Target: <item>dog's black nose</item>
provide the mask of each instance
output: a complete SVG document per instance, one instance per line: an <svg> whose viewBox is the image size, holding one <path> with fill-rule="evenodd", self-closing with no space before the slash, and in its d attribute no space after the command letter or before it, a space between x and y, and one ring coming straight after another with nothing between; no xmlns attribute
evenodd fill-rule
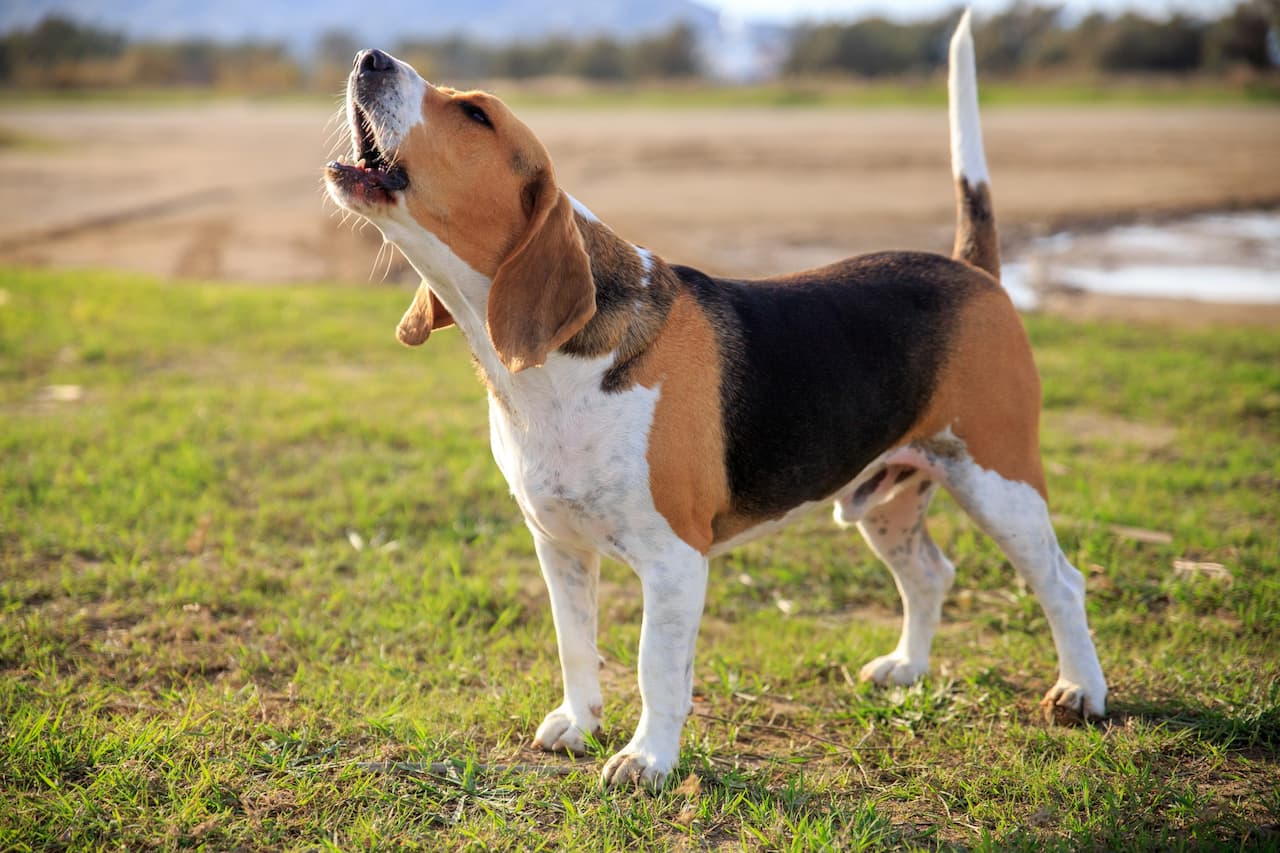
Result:
<svg viewBox="0 0 1280 853"><path fill-rule="evenodd" d="M376 73L385 73L394 69L394 61L389 55L382 51L375 49L360 51L355 58L355 67L361 70Z"/></svg>

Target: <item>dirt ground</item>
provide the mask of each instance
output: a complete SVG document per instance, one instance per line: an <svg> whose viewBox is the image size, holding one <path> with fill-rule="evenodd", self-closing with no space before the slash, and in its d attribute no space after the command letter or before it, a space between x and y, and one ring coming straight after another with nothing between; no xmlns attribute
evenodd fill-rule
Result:
<svg viewBox="0 0 1280 853"><path fill-rule="evenodd" d="M331 151L332 110L308 104L211 103L186 106L79 105L0 108L0 184L0 263L124 268L168 277L262 281L382 281L386 264L374 268L381 237L372 229L346 227L321 191L320 170ZM669 259L724 274L763 275L811 266L862 251L886 248L949 249L953 213L945 109L806 109L541 110L520 111L552 152L562 185L622 234ZM1150 218L1200 210L1280 204L1280 169L1275 168L1280 110L1243 107L1076 107L987 109L982 120L1006 253L1028 237L1062 227ZM385 277L394 281L412 277L397 258ZM1223 315L1258 320L1257 309L1235 307ZM1141 299L1143 316L1162 310Z"/></svg>

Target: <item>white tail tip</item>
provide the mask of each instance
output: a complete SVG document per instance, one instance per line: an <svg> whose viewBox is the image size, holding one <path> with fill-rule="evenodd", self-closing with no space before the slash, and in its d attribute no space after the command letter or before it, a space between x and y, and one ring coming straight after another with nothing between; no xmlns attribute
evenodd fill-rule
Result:
<svg viewBox="0 0 1280 853"><path fill-rule="evenodd" d="M978 108L976 66L971 28L971 10L966 9L960 20L950 43L948 84L949 100L949 112L953 175L957 179L964 177L972 186L989 180L982 139Z"/></svg>

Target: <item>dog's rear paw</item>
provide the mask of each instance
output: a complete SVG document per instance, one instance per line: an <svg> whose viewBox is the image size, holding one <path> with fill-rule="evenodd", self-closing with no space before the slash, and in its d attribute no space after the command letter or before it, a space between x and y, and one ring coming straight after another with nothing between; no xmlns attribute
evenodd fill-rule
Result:
<svg viewBox="0 0 1280 853"><path fill-rule="evenodd" d="M913 661L905 655L895 652L874 659L861 668L859 675L860 681L870 681L880 686L895 685L911 685L928 672L928 661Z"/></svg>
<svg viewBox="0 0 1280 853"><path fill-rule="evenodd" d="M638 787L643 786L653 790L661 787L676 763L676 756L662 757L634 745L630 744L621 751L610 758L603 769L601 779L603 785L608 788Z"/></svg>
<svg viewBox="0 0 1280 853"><path fill-rule="evenodd" d="M533 746L548 752L569 752L575 755L584 755L586 751L586 738L589 733L594 736L600 734L600 726L598 714L585 719L573 714L571 710L563 706L548 714L536 732Z"/></svg>
<svg viewBox="0 0 1280 853"><path fill-rule="evenodd" d="M1046 722L1067 725L1073 725L1092 720L1103 718L1105 714L1105 702L1106 690L1105 685L1089 689L1070 681L1060 679L1045 695L1040 704Z"/></svg>

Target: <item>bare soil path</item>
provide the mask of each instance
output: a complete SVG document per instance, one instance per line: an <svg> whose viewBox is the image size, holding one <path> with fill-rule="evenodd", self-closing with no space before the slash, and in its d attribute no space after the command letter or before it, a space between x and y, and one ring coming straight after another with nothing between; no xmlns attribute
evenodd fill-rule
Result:
<svg viewBox="0 0 1280 853"><path fill-rule="evenodd" d="M331 152L332 111L314 104L214 103L160 107L110 104L0 107L0 128L23 142L0 148L0 263L121 268L170 277L263 281L329 280L363 282L384 277L374 263L381 237L371 228L355 232L323 197L319 171ZM542 109L520 111L551 151L564 186L622 234L673 260L725 274L762 275L824 263L852 253L884 248L948 249L953 215L945 111L933 109ZM1280 202L1280 169L1275 169L1280 110L1244 107L1144 107L1110 106L987 109L984 126L1005 247L1063 225L1154 217L1195 210L1272 205ZM412 274L396 260L388 278L405 280Z"/></svg>

